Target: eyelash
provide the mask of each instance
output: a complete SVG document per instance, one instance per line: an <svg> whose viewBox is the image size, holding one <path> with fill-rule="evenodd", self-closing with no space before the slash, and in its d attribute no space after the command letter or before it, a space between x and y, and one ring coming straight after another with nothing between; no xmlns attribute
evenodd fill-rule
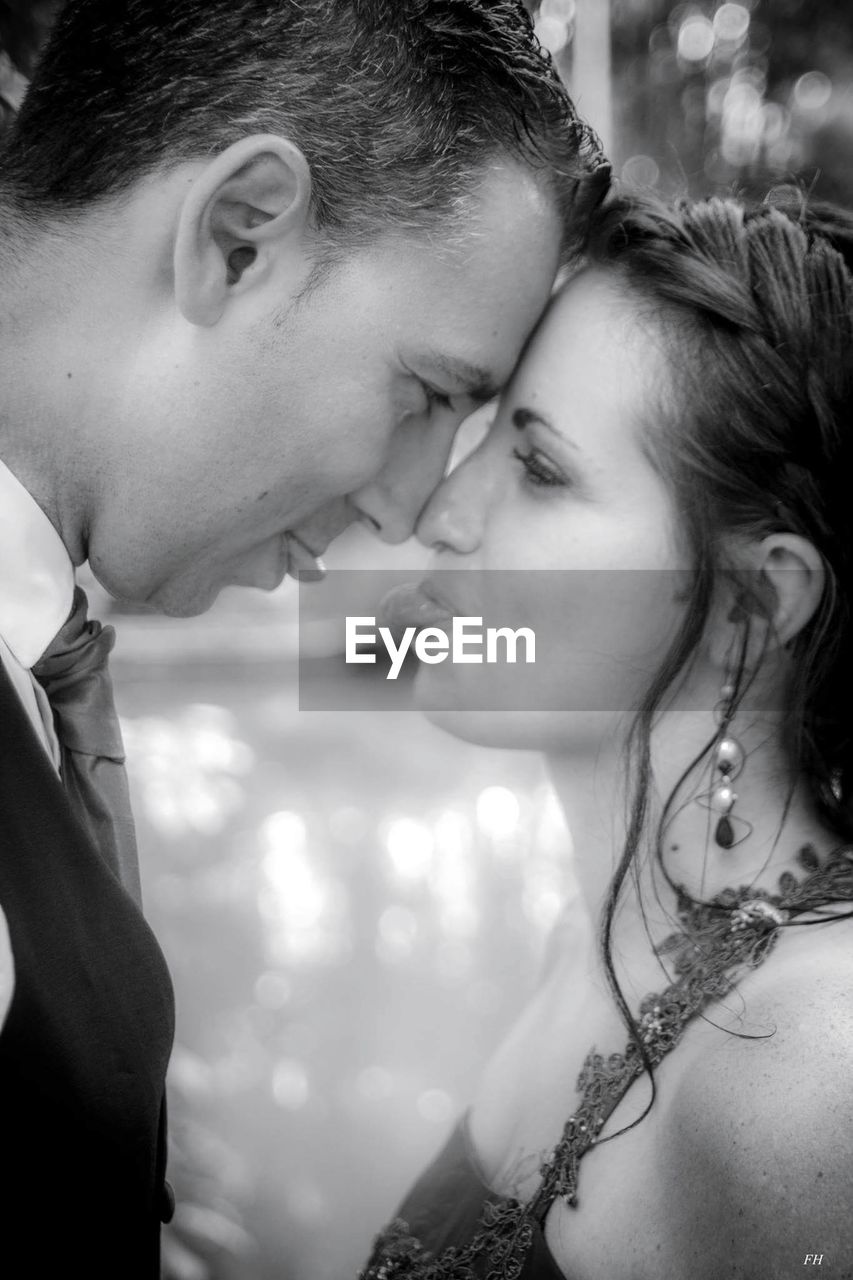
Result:
<svg viewBox="0 0 853 1280"><path fill-rule="evenodd" d="M447 409L452 408L452 402L450 397L436 390L427 383L422 382L421 384L430 409L436 408Z"/></svg>
<svg viewBox="0 0 853 1280"><path fill-rule="evenodd" d="M543 464L543 456L538 449L532 448L526 453L517 448L513 448L512 455L524 468L526 482L538 487L549 487L564 486L566 482L562 476L553 468Z"/></svg>

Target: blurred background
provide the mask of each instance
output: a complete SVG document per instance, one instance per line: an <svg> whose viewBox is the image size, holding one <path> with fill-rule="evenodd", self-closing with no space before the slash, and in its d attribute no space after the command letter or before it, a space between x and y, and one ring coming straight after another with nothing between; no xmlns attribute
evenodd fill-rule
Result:
<svg viewBox="0 0 853 1280"><path fill-rule="evenodd" d="M171 1070L172 1176L181 1206L166 1239L166 1280L338 1280L355 1274L373 1236L415 1173L443 1141L487 1054L532 988L549 932L575 912L570 841L536 757L478 750L445 737L411 713L299 712L297 690L297 589L289 583L270 596L229 590L205 618L180 622L119 613L92 583L93 613L110 618L119 632L114 669L138 819L147 910L172 968L177 993L179 1033ZM620 180L667 194L740 191L761 195L773 184L795 180L817 193L853 204L853 9L848 0L754 0L677 4L659 0L544 0L534 8L540 39L552 52L582 111L602 135ZM5 123L17 107L57 5L0 0L0 119ZM391 555L354 533L329 558L334 567L415 565L419 556L410 547ZM302 677L342 683L354 677L339 659L318 654Z"/></svg>

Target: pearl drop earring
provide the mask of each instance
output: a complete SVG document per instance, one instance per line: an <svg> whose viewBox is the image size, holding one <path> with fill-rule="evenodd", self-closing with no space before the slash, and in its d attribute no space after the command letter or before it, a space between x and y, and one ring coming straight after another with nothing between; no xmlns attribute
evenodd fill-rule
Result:
<svg viewBox="0 0 853 1280"><path fill-rule="evenodd" d="M719 732L714 748L714 779L710 790L697 798L698 803L718 816L714 831L715 842L720 848L729 849L745 840L753 830L752 824L733 812L739 797L733 785L744 768L746 755L743 747L729 730L734 714L735 684L728 678L722 688L717 709ZM736 827L743 829L741 834L736 834Z"/></svg>
<svg viewBox="0 0 853 1280"><path fill-rule="evenodd" d="M745 753L739 742L728 733L718 741L715 751L715 770L719 778L710 795L710 809L720 815L715 828L714 837L718 846L728 849L736 842L731 815L738 796L732 784L742 771L745 759Z"/></svg>

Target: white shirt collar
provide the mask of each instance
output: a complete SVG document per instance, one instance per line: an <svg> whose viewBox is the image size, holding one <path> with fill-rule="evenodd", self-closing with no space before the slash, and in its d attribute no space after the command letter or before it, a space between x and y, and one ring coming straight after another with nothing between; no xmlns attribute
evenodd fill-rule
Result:
<svg viewBox="0 0 853 1280"><path fill-rule="evenodd" d="M8 468L0 460L0 634L16 659L24 668L31 668L57 634L69 616L73 604L74 570L70 557L58 533L36 502Z"/></svg>

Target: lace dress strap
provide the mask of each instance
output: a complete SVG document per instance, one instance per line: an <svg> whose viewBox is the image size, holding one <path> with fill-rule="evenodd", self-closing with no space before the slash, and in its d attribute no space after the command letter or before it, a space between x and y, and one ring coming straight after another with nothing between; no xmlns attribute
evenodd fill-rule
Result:
<svg viewBox="0 0 853 1280"><path fill-rule="evenodd" d="M781 930L804 912L832 920L831 904L853 901L853 847L845 846L832 853L823 868L809 845L797 855L808 876L802 883L786 872L775 896L750 886L727 890L708 903L697 902L677 888L677 909L681 929L668 937L657 950L670 958L674 979L662 993L647 996L639 1008L638 1038L631 1038L623 1052L604 1057L593 1048L586 1057L577 1082L580 1104L565 1125L559 1141L541 1169L541 1187L529 1203L485 1194L479 1218L473 1228L442 1243L426 1244L402 1214L379 1238L360 1280L553 1280L562 1276L544 1241L544 1221L557 1198L576 1207L580 1161L599 1138L600 1131L636 1077L648 1066L654 1067L677 1045L691 1019L732 990L747 971L762 964L774 947Z"/></svg>

